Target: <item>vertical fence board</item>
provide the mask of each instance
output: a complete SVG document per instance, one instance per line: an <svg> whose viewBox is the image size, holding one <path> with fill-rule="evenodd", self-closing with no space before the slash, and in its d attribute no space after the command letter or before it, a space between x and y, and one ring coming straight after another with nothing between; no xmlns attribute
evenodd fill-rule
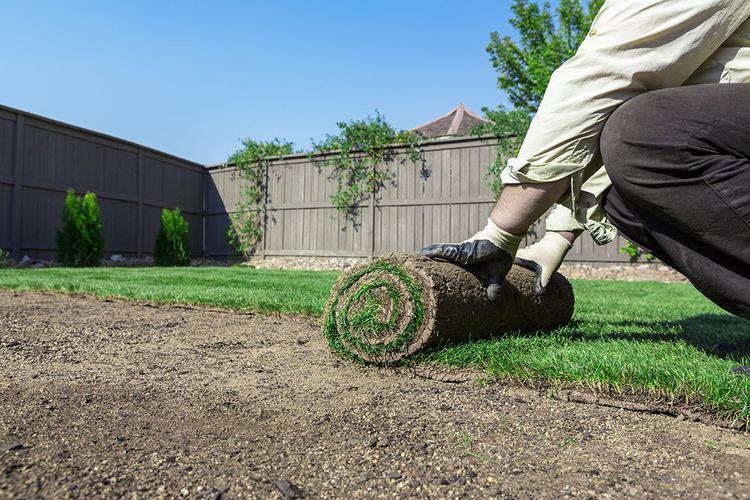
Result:
<svg viewBox="0 0 750 500"><path fill-rule="evenodd" d="M11 214L11 244L12 242L11 255L13 259L20 259L22 250L22 237L23 183L24 138L24 118L21 114L16 116L13 155L13 198Z"/></svg>

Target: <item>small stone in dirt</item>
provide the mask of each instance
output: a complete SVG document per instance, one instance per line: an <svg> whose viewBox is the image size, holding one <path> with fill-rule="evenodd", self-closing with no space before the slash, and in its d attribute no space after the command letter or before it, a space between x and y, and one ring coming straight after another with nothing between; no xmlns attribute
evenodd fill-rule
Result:
<svg viewBox="0 0 750 500"><path fill-rule="evenodd" d="M0 453L22 449L23 448L23 444L19 442L11 442L13 443L1 444L0 445Z"/></svg>
<svg viewBox="0 0 750 500"><path fill-rule="evenodd" d="M220 500L223 498L224 494L228 492L230 488L224 487L220 487L222 488L213 488L211 493L207 496L212 500Z"/></svg>
<svg viewBox="0 0 750 500"><path fill-rule="evenodd" d="M291 499L304 498L304 494L302 490L288 480L278 480L275 484L276 488L280 491L285 499Z"/></svg>
<svg viewBox="0 0 750 500"><path fill-rule="evenodd" d="M403 476L402 474L394 472L392 472L386 474L386 478L390 479L395 480L401 479Z"/></svg>
<svg viewBox="0 0 750 500"><path fill-rule="evenodd" d="M307 339L301 338L297 338L296 342L300 345L305 345L308 341Z"/></svg>

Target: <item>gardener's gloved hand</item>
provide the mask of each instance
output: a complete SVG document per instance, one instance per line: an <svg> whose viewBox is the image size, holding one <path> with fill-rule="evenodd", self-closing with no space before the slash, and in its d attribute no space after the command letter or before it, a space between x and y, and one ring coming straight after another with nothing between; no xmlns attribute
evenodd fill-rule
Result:
<svg viewBox="0 0 750 500"><path fill-rule="evenodd" d="M571 243L563 236L555 232L548 231L540 241L528 247L518 250L516 255L515 262L518 265L534 271L536 275L535 284L535 290L536 294L541 295L545 291L552 274L558 270L568 252L572 247Z"/></svg>
<svg viewBox="0 0 750 500"><path fill-rule="evenodd" d="M488 298L496 304L500 298L501 284L512 266L514 257L521 241L525 235L514 235L501 229L489 219L487 225L480 231L462 243L454 244L439 244L426 247L418 251L419 255L434 259L441 259L481 270L487 277L486 282Z"/></svg>

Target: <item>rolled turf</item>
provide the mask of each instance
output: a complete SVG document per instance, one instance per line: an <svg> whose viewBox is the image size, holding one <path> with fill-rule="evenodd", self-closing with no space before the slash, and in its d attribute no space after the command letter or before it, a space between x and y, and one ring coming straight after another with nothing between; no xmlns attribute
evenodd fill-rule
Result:
<svg viewBox="0 0 750 500"><path fill-rule="evenodd" d="M334 285L326 307L324 333L333 351L349 359L381 364L396 363L421 350L444 342L486 338L510 331L547 329L567 323L572 318L574 303L572 287L562 275L554 273L545 293L539 296L534 294L534 273L514 265L504 282L500 302L496 306L488 300L481 275L450 263L407 254L391 254L371 263L360 265L341 275Z"/></svg>

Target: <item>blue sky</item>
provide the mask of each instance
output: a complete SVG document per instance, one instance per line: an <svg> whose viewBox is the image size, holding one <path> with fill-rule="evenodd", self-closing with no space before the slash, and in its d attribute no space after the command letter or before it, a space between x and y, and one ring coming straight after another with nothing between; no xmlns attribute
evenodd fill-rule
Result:
<svg viewBox="0 0 750 500"><path fill-rule="evenodd" d="M481 107L506 103L485 50L491 30L509 35L510 0L460 2L439 0L321 1L216 1L212 2L168 1L25 1L4 1L2 5L0 104L114 135L202 163L219 163L238 147L240 136L263 140L279 137L289 139L302 148L336 130L335 122L364 117L377 109L396 127L407 129L444 114L461 101L478 113Z"/></svg>

